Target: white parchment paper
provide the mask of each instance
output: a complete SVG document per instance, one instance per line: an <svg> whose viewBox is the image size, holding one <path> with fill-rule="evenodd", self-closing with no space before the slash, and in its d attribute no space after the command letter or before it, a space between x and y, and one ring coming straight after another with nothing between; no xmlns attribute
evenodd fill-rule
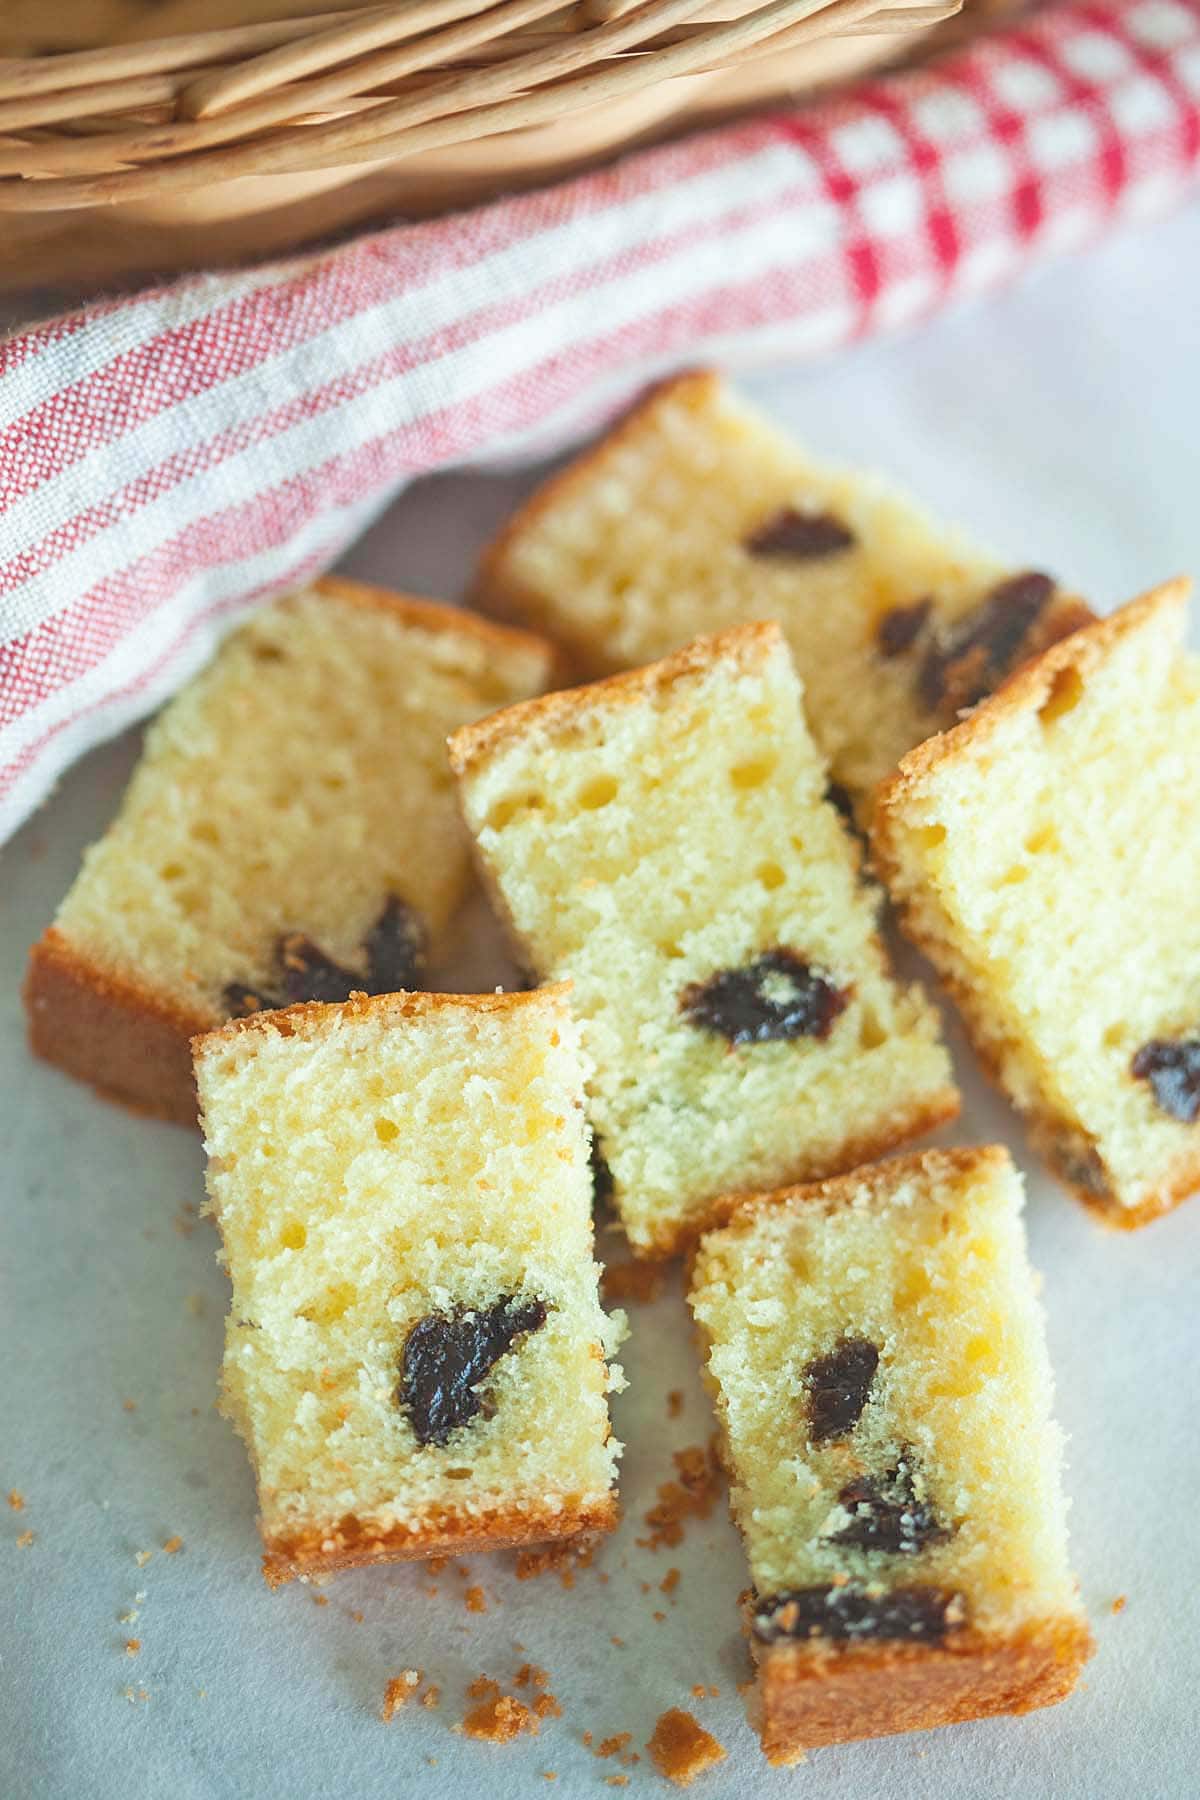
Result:
<svg viewBox="0 0 1200 1800"><path fill-rule="evenodd" d="M735 1607L746 1569L722 1504L674 1550L642 1550L643 1516L679 1447L703 1442L712 1428L676 1283L653 1306L631 1307L630 1390L615 1402L626 1523L568 1591L554 1574L520 1584L508 1556L472 1559L469 1575L399 1566L270 1594L260 1579L251 1476L241 1445L213 1409L227 1286L214 1261L215 1231L195 1214L203 1192L200 1144L185 1131L125 1115L26 1055L17 993L25 954L114 808L137 751L130 739L93 754L0 859L0 1487L24 1494L21 1512L0 1503L0 1800L354 1800L604 1794L609 1777L627 1774L631 1792L667 1792L643 1753L656 1717L670 1705L689 1706L730 1753L693 1791L722 1800L956 1796L956 1800L1111 1800L1200 1794L1200 1431L1197 1402L1200 1201L1132 1238L1106 1234L1037 1170L1005 1105L984 1088L954 1034L967 1105L957 1140L1007 1140L1028 1174L1030 1236L1044 1284L1061 1419L1068 1430L1074 1557L1100 1647L1076 1696L1044 1714L817 1752L796 1771L768 1770L736 1692L748 1673ZM760 373L746 387L818 450L885 469L1018 563L1048 567L1106 608L1156 579L1200 562L1200 212L1195 210L897 343L872 344L819 370ZM477 548L531 478L460 475L416 489L357 548L349 570L388 584L455 596ZM526 1659L546 1667L564 1715L505 1748L456 1735L466 1684L483 1671L506 1686ZM379 1720L386 1680L412 1666L442 1687L442 1707ZM478 913L465 921L458 981L487 985L503 971ZM640 1763L597 1758L580 1738L629 1732ZM469 1613L463 1592L481 1585L488 1611ZM684 1415L668 1419L666 1394L684 1390ZM668 1568L681 1571L673 1594L658 1590Z"/></svg>

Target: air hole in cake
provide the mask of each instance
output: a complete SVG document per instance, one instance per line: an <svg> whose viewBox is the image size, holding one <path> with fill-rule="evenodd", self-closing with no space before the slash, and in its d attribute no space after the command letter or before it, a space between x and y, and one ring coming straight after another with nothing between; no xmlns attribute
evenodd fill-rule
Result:
<svg viewBox="0 0 1200 1800"><path fill-rule="evenodd" d="M887 1031L872 1008L864 1008L860 1021L859 1034L860 1047L865 1050L878 1049L888 1041Z"/></svg>
<svg viewBox="0 0 1200 1800"><path fill-rule="evenodd" d="M182 879L187 871L181 864L173 862L165 865L160 869L160 875L165 881L172 882Z"/></svg>
<svg viewBox="0 0 1200 1800"><path fill-rule="evenodd" d="M1049 725L1074 710L1083 696L1083 680L1077 668L1072 665L1059 670L1053 678L1049 692L1039 709L1039 717L1043 725Z"/></svg>
<svg viewBox="0 0 1200 1800"><path fill-rule="evenodd" d="M378 1117L375 1122L375 1129L376 1135L380 1142L386 1144L395 1140L399 1135L400 1128L390 1119L385 1117Z"/></svg>
<svg viewBox="0 0 1200 1800"><path fill-rule="evenodd" d="M826 511L805 511L786 506L769 517L743 540L744 547L751 556L789 560L806 560L822 558L854 548L857 541L854 532L838 518Z"/></svg>
<svg viewBox="0 0 1200 1800"><path fill-rule="evenodd" d="M189 834L194 841L216 846L220 841L220 834L216 826L209 821L201 819L197 821L191 826Z"/></svg>
<svg viewBox="0 0 1200 1800"><path fill-rule="evenodd" d="M730 772L730 780L735 788L741 790L750 790L764 785L773 773L777 765L777 758L772 755L764 755L733 766Z"/></svg>
<svg viewBox="0 0 1200 1800"><path fill-rule="evenodd" d="M1108 1026L1103 1033L1102 1041L1105 1047L1111 1049L1118 1049L1123 1047L1128 1043L1129 1029L1125 1021L1118 1021Z"/></svg>
<svg viewBox="0 0 1200 1800"><path fill-rule="evenodd" d="M1171 1117L1187 1125L1200 1120L1200 1034L1171 1040L1161 1039L1150 1040L1135 1053L1130 1066L1133 1076L1148 1082L1158 1106Z"/></svg>
<svg viewBox="0 0 1200 1800"><path fill-rule="evenodd" d="M545 800L541 795L534 793L516 796L509 796L496 802L487 815L486 826L494 830L502 830L522 811L545 810Z"/></svg>
<svg viewBox="0 0 1200 1800"><path fill-rule="evenodd" d="M879 1348L867 1338L846 1337L829 1353L808 1363L803 1372L809 1392L808 1407L809 1425L812 1443L819 1444L845 1437L855 1428L868 1401L879 1363Z"/></svg>
<svg viewBox="0 0 1200 1800"><path fill-rule="evenodd" d="M808 1037L825 1039L851 997L852 989L839 987L793 951L780 947L762 953L743 967L719 971L706 980L690 984L681 994L680 1007L691 1023L736 1045Z"/></svg>
<svg viewBox="0 0 1200 1800"><path fill-rule="evenodd" d="M305 1247L307 1240L307 1228L301 1221L287 1221L280 1232L279 1240L280 1248L288 1250L297 1250Z"/></svg>
<svg viewBox="0 0 1200 1800"><path fill-rule="evenodd" d="M938 1640L967 1621L962 1595L928 1585L912 1585L877 1594L859 1583L805 1587L760 1600L753 1613L753 1633L762 1642L823 1637L838 1641L863 1639L913 1641Z"/></svg>
<svg viewBox="0 0 1200 1800"><path fill-rule="evenodd" d="M578 795L578 804L582 810L598 810L610 804L618 793L618 783L615 777L605 774L594 777L582 787Z"/></svg>
<svg viewBox="0 0 1200 1800"><path fill-rule="evenodd" d="M488 1309L458 1309L450 1313L431 1313L413 1325L404 1343L396 1398L420 1445L444 1446L453 1433L484 1412L484 1397L478 1390L501 1357L516 1349L520 1339L545 1325L549 1310L544 1300L505 1295Z"/></svg>
<svg viewBox="0 0 1200 1800"><path fill-rule="evenodd" d="M1056 827L1052 824L1046 824L1031 833L1025 840L1025 848L1028 853L1034 855L1056 852L1062 848Z"/></svg>
<svg viewBox="0 0 1200 1800"><path fill-rule="evenodd" d="M324 1326L332 1323L343 1317L355 1303L358 1297L357 1289L353 1283L344 1282L331 1285L320 1298L299 1309L298 1316L311 1323Z"/></svg>
<svg viewBox="0 0 1200 1800"><path fill-rule="evenodd" d="M921 829L918 834L922 848L928 850L936 848L944 843L947 835L945 827L939 824L935 824Z"/></svg>
<svg viewBox="0 0 1200 1800"><path fill-rule="evenodd" d="M1028 866L1023 864L1015 864L1009 868L1001 878L1001 885L1007 886L1012 885L1019 885L1028 880L1030 873Z"/></svg>
<svg viewBox="0 0 1200 1800"><path fill-rule="evenodd" d="M784 885L786 880L785 872L779 864L769 860L759 865L755 872L756 878L764 888L770 891L776 890Z"/></svg>

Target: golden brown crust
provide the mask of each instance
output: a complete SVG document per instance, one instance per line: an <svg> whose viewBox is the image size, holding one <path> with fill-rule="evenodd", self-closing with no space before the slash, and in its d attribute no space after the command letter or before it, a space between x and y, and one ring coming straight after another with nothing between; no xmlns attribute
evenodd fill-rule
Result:
<svg viewBox="0 0 1200 1800"><path fill-rule="evenodd" d="M405 624L429 632L473 637L493 654L517 654L540 658L546 664L546 679L550 678L559 656L557 647L538 634L520 628L499 624L453 604L396 592L339 576L325 576L313 582L310 587L325 598L350 605L387 612Z"/></svg>
<svg viewBox="0 0 1200 1800"><path fill-rule="evenodd" d="M464 1515L447 1511L416 1526L398 1525L373 1533L351 1517L290 1536L264 1536L263 1574L272 1589L298 1577L330 1574L343 1569L375 1563L428 1558L439 1555L463 1555L593 1536L614 1530L620 1516L615 1493L598 1500L565 1502L560 1508L501 1509Z"/></svg>
<svg viewBox="0 0 1200 1800"><path fill-rule="evenodd" d="M1089 1629L1080 1616L1064 1615L1038 1620L1007 1634L969 1629L953 1633L940 1644L798 1642L754 1646L759 1672L762 1747L769 1761L778 1765L796 1761L807 1749L1003 1714L1019 1714L1063 1700L1073 1690L1082 1667L1095 1648Z"/></svg>
<svg viewBox="0 0 1200 1800"><path fill-rule="evenodd" d="M719 1237L753 1230L761 1211L788 1206L821 1207L830 1212L865 1196L869 1203L892 1194L900 1183L912 1180L930 1184L967 1179L997 1171L1011 1162L1007 1149L999 1144L921 1150L879 1160L864 1155L860 1164L830 1177L729 1196L724 1203L722 1215L706 1231Z"/></svg>
<svg viewBox="0 0 1200 1800"><path fill-rule="evenodd" d="M189 1040L212 1024L216 1015L184 1008L124 975L109 972L75 950L57 928L50 927L32 949L23 992L32 1051L130 1110L195 1127L198 1111Z"/></svg>
<svg viewBox="0 0 1200 1800"><path fill-rule="evenodd" d="M910 752L876 793L871 845L875 867L896 901L904 934L932 961L963 1018L981 1066L992 1083L1012 1101L1002 1074L1004 1038L971 984L960 976L936 933L923 926L916 907L904 895L900 878L899 821L908 805L918 799L929 777L946 761L980 750L1009 717L1045 706L1066 670L1085 681L1124 636L1143 629L1157 615L1182 640L1191 581L1180 577L1152 589L1113 614L1066 636L1021 668L952 729L930 739ZM1080 1180L1061 1116L1048 1106L1025 1112L1031 1140L1061 1182L1102 1221L1121 1230L1134 1230L1168 1213L1200 1188L1200 1148L1175 1160L1151 1195L1135 1207L1122 1206L1116 1197Z"/></svg>
<svg viewBox="0 0 1200 1800"><path fill-rule="evenodd" d="M662 405L693 394L703 400L722 385L719 375L713 370L698 369L681 372L654 385L597 441L537 489L482 552L470 593L471 600L486 612L500 618L525 620L540 629L548 629L547 608L542 596L518 580L507 565L514 544L541 524L543 516L571 498L575 489L590 484L603 461L628 438L640 434L648 418ZM553 622L553 635L562 641L580 675L593 676L608 673L614 665L597 656L595 645L585 636L573 635L563 617L556 613Z"/></svg>
<svg viewBox="0 0 1200 1800"><path fill-rule="evenodd" d="M447 741L451 770L461 779L509 740L541 733L550 736L569 731L594 709L632 706L684 680L711 672L714 664L735 662L743 668L759 668L775 651L787 648L779 625L763 620L733 627L716 634L701 636L671 655L639 668L607 676L583 686L553 692L511 705L481 720L459 728Z"/></svg>
<svg viewBox="0 0 1200 1800"><path fill-rule="evenodd" d="M571 983L559 982L528 990L466 994L412 990L372 996L356 991L344 1002L334 1004L311 1001L234 1018L194 1036L191 1053L197 1061L238 1038L255 1035L302 1036L308 1024L322 1032L335 1012L345 1019L377 1017L397 1021L446 1010L469 1011L479 1015L543 1006L549 996L566 1002Z"/></svg>

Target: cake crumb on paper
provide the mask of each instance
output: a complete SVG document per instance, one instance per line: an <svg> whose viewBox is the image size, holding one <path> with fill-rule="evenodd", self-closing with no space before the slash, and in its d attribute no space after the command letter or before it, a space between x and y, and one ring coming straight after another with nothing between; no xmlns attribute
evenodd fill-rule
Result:
<svg viewBox="0 0 1200 1800"><path fill-rule="evenodd" d="M420 1697L420 1705L427 1710L435 1709L439 1706L441 1698L441 1688L435 1684L431 1684Z"/></svg>
<svg viewBox="0 0 1200 1800"><path fill-rule="evenodd" d="M385 1690L382 1711L383 1722L390 1722L414 1694L422 1679L422 1671L410 1667L388 1681Z"/></svg>
<svg viewBox="0 0 1200 1800"><path fill-rule="evenodd" d="M137 1638L130 1638L124 1643L124 1648L126 1656L135 1656L141 1651L141 1640Z"/></svg>
<svg viewBox="0 0 1200 1800"><path fill-rule="evenodd" d="M7 1501L10 1508L15 1511L20 1511L24 1509L26 1502L23 1494L15 1488L12 1488L7 1495Z"/></svg>
<svg viewBox="0 0 1200 1800"><path fill-rule="evenodd" d="M470 1586L465 1592L464 1599L466 1609L470 1612L477 1614L487 1613L488 1608L483 1588L478 1585Z"/></svg>
<svg viewBox="0 0 1200 1800"><path fill-rule="evenodd" d="M182 1537L176 1534L169 1537L164 1543L162 1547L164 1553L170 1555L176 1554L183 1546L183 1542Z"/></svg>
<svg viewBox="0 0 1200 1800"><path fill-rule="evenodd" d="M154 1553L152 1550L147 1549L135 1552L134 1559L138 1567L144 1567L151 1560Z"/></svg>
<svg viewBox="0 0 1200 1800"><path fill-rule="evenodd" d="M540 1689L545 1689L549 1683L549 1675L547 1670L526 1661L519 1669L515 1678L515 1686L520 1687L530 1686Z"/></svg>
<svg viewBox="0 0 1200 1800"><path fill-rule="evenodd" d="M719 1494L722 1476L719 1464L711 1447L690 1446L672 1454L678 1478L659 1484L656 1503L644 1515L651 1536L635 1540L639 1547L657 1550L663 1547L676 1547L683 1540L685 1524L689 1519L709 1517Z"/></svg>
<svg viewBox="0 0 1200 1800"><path fill-rule="evenodd" d="M478 1740L496 1743L511 1742L524 1732L536 1735L540 1728L540 1721L533 1711L514 1696L501 1694L495 1698L483 1701L463 1718L462 1727L465 1734Z"/></svg>
<svg viewBox="0 0 1200 1800"><path fill-rule="evenodd" d="M35 1532L31 1529L27 1529L18 1535L16 1542L17 1547L22 1549L32 1547L35 1541Z"/></svg>
<svg viewBox="0 0 1200 1800"><path fill-rule="evenodd" d="M659 1584L660 1591L666 1594L672 1593L678 1585L681 1577L678 1567L671 1567L666 1573Z"/></svg>
<svg viewBox="0 0 1200 1800"><path fill-rule="evenodd" d="M672 1389L667 1396L667 1413L669 1418L676 1419L682 1415L684 1400L684 1391L679 1389Z"/></svg>
<svg viewBox="0 0 1200 1800"><path fill-rule="evenodd" d="M726 1750L688 1711L673 1707L661 1715L647 1747L658 1771L678 1785L687 1786L701 1774L726 1758Z"/></svg>
<svg viewBox="0 0 1200 1800"><path fill-rule="evenodd" d="M1114 1598L1111 1604L1111 1611L1114 1615L1118 1615L1125 1610L1127 1603L1127 1596L1123 1593Z"/></svg>

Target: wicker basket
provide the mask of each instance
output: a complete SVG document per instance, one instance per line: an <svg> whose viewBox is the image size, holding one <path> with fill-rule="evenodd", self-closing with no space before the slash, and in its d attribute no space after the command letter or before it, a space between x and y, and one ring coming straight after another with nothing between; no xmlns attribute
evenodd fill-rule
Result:
<svg viewBox="0 0 1200 1800"><path fill-rule="evenodd" d="M581 167L619 147L775 97L809 91L891 57L957 11L963 0L588 0L408 0L209 28L72 50L60 16L54 51L0 60L0 206L6 250L0 284L10 288L261 256L388 211L428 214Z"/></svg>

